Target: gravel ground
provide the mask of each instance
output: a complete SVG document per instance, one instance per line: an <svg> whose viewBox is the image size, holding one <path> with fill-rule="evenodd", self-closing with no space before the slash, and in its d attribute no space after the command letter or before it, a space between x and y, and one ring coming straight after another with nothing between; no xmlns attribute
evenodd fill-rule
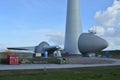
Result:
<svg viewBox="0 0 120 80"><path fill-rule="evenodd" d="M16 70L31 69L46 69L61 68L77 68L80 67L78 68L83 67L90 67L105 66L119 66L120 64L120 59L116 59L104 58L87 58L86 56L86 58L78 56L71 56L67 57L67 58L69 62L69 64L27 64L13 65L6 65L0 64L0 70Z"/></svg>
<svg viewBox="0 0 120 80"><path fill-rule="evenodd" d="M67 57L69 64L110 64L115 62L115 61L107 59L102 58L98 58L92 57L94 58L83 57L76 56L72 57L68 57L68 59Z"/></svg>

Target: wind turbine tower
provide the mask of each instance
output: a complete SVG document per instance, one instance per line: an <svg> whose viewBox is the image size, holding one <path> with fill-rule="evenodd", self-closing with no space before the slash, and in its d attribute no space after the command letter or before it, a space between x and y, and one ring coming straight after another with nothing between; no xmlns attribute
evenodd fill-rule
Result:
<svg viewBox="0 0 120 80"><path fill-rule="evenodd" d="M66 53L71 54L80 54L78 47L78 41L79 37L82 32L81 20L80 13L80 0L67 0L67 10L66 25L65 39L65 43L64 48Z"/></svg>

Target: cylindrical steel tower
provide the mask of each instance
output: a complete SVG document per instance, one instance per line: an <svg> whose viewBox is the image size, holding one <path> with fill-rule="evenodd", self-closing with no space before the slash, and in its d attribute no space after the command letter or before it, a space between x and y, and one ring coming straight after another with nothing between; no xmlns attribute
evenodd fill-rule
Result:
<svg viewBox="0 0 120 80"><path fill-rule="evenodd" d="M71 54L80 54L78 47L78 40L80 35L82 31L81 21L80 14L80 0L68 0L67 5L67 12L66 23L65 42L64 49L65 47L65 52Z"/></svg>

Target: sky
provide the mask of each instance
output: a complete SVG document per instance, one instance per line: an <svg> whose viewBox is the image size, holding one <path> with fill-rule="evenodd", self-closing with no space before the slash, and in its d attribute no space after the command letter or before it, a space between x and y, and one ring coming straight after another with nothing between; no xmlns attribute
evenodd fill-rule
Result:
<svg viewBox="0 0 120 80"><path fill-rule="evenodd" d="M59 45L63 46L64 44L64 37L66 20L67 0L0 0L0 45L4 45L8 47L14 47L35 46L39 44L40 42L45 41L51 44L52 45ZM83 32L88 32L89 29L95 29L97 33L96 35L97 35L103 38L109 42L109 47L106 49L120 49L120 37L119 33L120 29L120 0L80 0L81 17L82 23Z"/></svg>

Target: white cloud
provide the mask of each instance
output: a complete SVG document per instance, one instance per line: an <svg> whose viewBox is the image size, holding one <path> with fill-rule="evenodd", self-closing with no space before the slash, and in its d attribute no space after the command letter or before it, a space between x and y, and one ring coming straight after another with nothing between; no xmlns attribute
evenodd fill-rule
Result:
<svg viewBox="0 0 120 80"><path fill-rule="evenodd" d="M118 0L114 0L113 4L110 8L109 6L105 11L100 11L96 12L95 17L95 19L99 26L96 26L97 30L96 29L97 35L98 35L102 37L108 41L109 42L109 46L108 49L119 49L120 51L120 33L119 35L120 31L120 1Z"/></svg>
<svg viewBox="0 0 120 80"><path fill-rule="evenodd" d="M115 31L116 30L112 27L108 28L107 27L107 31L111 33L114 33Z"/></svg>
<svg viewBox="0 0 120 80"><path fill-rule="evenodd" d="M96 12L95 18L96 22L98 22L100 25L105 26L111 27L112 26L120 26L120 1L117 1L115 0L112 6L107 8L107 10L105 11L100 11Z"/></svg>
<svg viewBox="0 0 120 80"><path fill-rule="evenodd" d="M63 45L64 43L64 33L61 33L57 32L55 33L47 34L48 38L49 36L49 42L50 40L53 44L58 45Z"/></svg>

